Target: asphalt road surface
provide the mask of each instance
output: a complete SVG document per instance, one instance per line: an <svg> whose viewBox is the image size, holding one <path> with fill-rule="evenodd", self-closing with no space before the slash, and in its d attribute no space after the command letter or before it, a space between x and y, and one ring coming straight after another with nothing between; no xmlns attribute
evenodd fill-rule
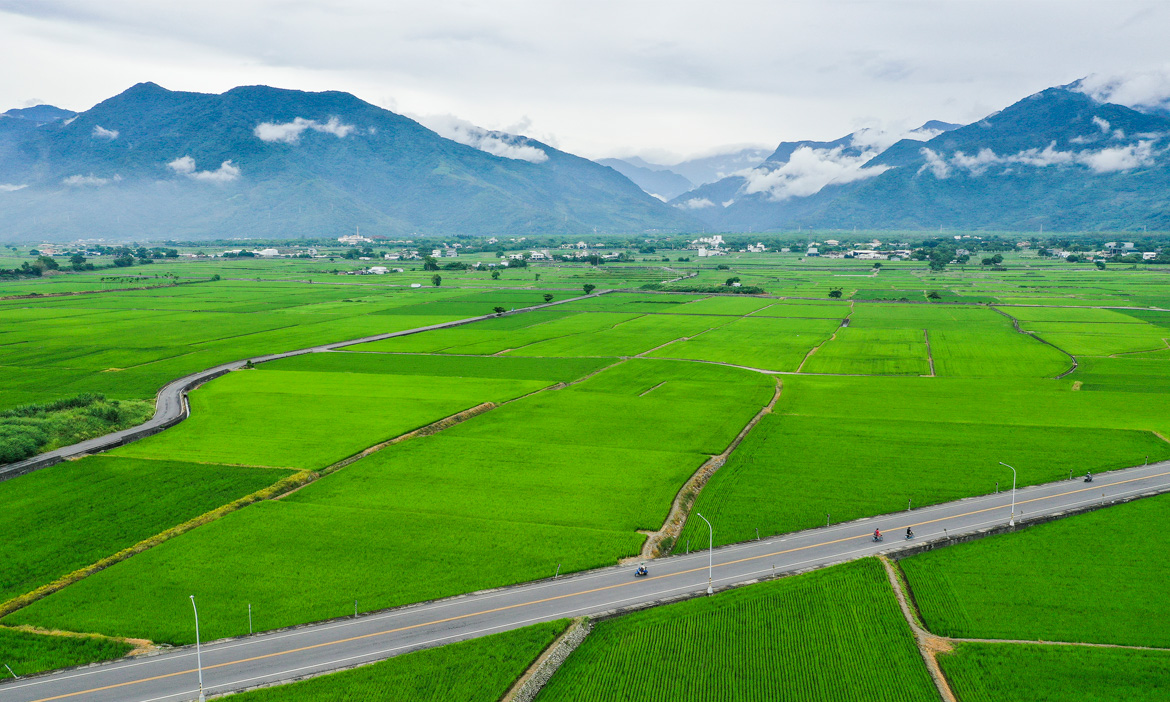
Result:
<svg viewBox="0 0 1170 702"><path fill-rule="evenodd" d="M871 555L908 549L930 542L1005 526L1011 515L1011 490L995 494L777 537L652 561L648 578L633 578L634 566L620 566L293 629L212 643L202 648L204 686L208 695L281 681L383 659L415 649L443 644L566 617L603 614L705 593L711 559L711 585L719 589ZM0 702L44 702L67 699L101 702L148 702L196 699L198 690L196 649L185 647L155 655L0 683ZM1075 479L1022 489L1016 494L1016 524L1170 489L1170 461L1098 475L1092 484ZM870 538L875 526L887 534L885 541L877 544ZM913 526L917 538L910 542L903 538L906 526Z"/></svg>

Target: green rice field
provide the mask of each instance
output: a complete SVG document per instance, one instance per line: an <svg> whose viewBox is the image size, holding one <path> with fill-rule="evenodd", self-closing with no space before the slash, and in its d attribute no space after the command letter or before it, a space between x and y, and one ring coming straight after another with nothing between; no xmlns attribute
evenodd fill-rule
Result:
<svg viewBox="0 0 1170 702"><path fill-rule="evenodd" d="M439 287L416 260L390 275L341 276L371 263L341 259L165 261L130 269L0 281L0 411L100 392L104 418L115 401L145 419L160 386L183 375L229 361L510 311L580 297L586 283L605 293L540 309L265 363L212 380L190 394L191 417L158 435L0 483L0 602L8 601L302 470L325 473L293 493L251 504L110 566L6 616L0 627L0 658L22 674L124 655L127 646L107 639L46 637L4 627L21 625L181 644L193 642L188 594L198 598L204 640L247 634L249 605L257 631L372 611L610 565L639 554L648 533L660 529L680 488L780 392L777 401L704 486L692 507L712 520L720 545L904 510L993 492L1010 484L1009 462L1028 485L1170 458L1170 279L1160 268L1080 265L1008 250L1002 271L971 264L933 272L919 261L867 261L734 252L711 261L678 250L597 265L553 261L491 271L444 269ZM865 560L602 621L540 695L540 700L922 700L938 698L880 564ZM901 562L927 627L942 636L1101 643L1170 648L1163 600L1170 498L1161 496L916 556ZM1165 651L963 643L939 658L961 701L1167 699ZM409 654L355 670L237 696L242 699L496 699L566 625L560 621ZM37 421L87 437L104 429L53 410ZM672 547L706 541L706 527L688 523ZM474 407L478 412L403 441L387 442ZM7 413L0 420L0 452L16 444ZM767 295L731 294L731 276ZM33 451L70 442L74 434L57 432ZM495 252L459 259L495 263Z"/></svg>
<svg viewBox="0 0 1170 702"><path fill-rule="evenodd" d="M1165 625L1170 605L1163 593L1170 569L1164 557L1170 547L1170 496L1158 496L1027 528L1023 530L925 553L900 561L927 627L945 636L1099 643L1170 648L1170 630Z"/></svg>
<svg viewBox="0 0 1170 702"><path fill-rule="evenodd" d="M939 662L953 689L963 702L1010 702L1016 700L1043 700L1053 702L1163 702L1170 699L1170 650L1133 650L1071 646L960 643L953 652L939 657Z"/></svg>
<svg viewBox="0 0 1170 702"><path fill-rule="evenodd" d="M46 671L122 657L133 648L130 644L97 637L75 636L56 636L31 633L0 626L0 649L3 653L3 665L9 665L14 675L27 676ZM4 670L6 678L9 671Z"/></svg>
<svg viewBox="0 0 1170 702"><path fill-rule="evenodd" d="M937 693L916 648L913 636L903 617L882 566L872 558L807 574L751 586L710 597L667 605L600 622L536 698L542 702L609 700L635 701L716 699L833 701L840 700L937 700Z"/></svg>

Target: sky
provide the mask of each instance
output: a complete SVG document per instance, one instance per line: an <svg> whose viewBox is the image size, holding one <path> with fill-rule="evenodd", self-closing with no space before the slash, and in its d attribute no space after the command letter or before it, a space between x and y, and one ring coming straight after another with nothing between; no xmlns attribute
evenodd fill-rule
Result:
<svg viewBox="0 0 1170 702"><path fill-rule="evenodd" d="M1105 85L1119 76L1125 91L1170 90L1170 4L1162 0L669 0L594 0L569 3L557 0L496 0L492 2L341 0L192 0L182 3L139 0L0 0L0 110L45 102L80 111L139 82L152 81L172 90L219 92L247 83L308 90L344 90L375 104L425 121L465 120L486 128L521 133L589 158L636 155L662 163L728 150L729 145L773 146L783 140L834 139L864 126L898 132L932 119L969 123L1039 90L1094 74Z"/></svg>

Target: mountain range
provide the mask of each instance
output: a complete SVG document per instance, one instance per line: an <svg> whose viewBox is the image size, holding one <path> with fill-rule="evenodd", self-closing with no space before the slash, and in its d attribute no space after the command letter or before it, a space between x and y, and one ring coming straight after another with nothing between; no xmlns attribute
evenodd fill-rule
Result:
<svg viewBox="0 0 1170 702"><path fill-rule="evenodd" d="M1170 229L1170 117L1161 109L1140 110L1100 101L1073 84L1041 91L965 127L932 121L889 146L864 131L830 142L785 142L761 165L677 196L671 203L705 221L709 228L721 231L761 231L806 228L843 229L968 229L1068 231L1126 229Z"/></svg>
<svg viewBox="0 0 1170 702"><path fill-rule="evenodd" d="M527 137L464 126L450 140L412 120L340 92L313 93L258 86L239 87L218 95L170 91L152 83L140 84L79 114L45 105L0 113L0 240L103 238L125 240L319 236L353 232L396 237L413 234L532 235L556 234L775 231L802 228L1047 230L1170 229L1170 114L1164 101L1130 107L1109 102L1109 85L1090 88L1079 82L1042 91L969 125L932 121L902 135L864 129L831 141L785 141L772 150L742 149L667 166L633 158L594 163Z"/></svg>
<svg viewBox="0 0 1170 702"><path fill-rule="evenodd" d="M485 131L475 134L475 146L442 137L412 120L340 92L314 93L257 86L239 87L218 95L170 91L152 83L142 83L77 115L47 106L10 111L0 118L0 239L76 238L192 239L243 236L319 236L360 230L371 235L447 234L539 234L632 233L687 230L702 226L688 214L651 197L614 170L524 137Z"/></svg>

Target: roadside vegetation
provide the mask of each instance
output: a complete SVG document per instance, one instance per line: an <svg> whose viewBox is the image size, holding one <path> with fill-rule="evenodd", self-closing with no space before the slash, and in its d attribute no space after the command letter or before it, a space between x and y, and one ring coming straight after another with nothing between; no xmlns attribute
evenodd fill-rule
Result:
<svg viewBox="0 0 1170 702"><path fill-rule="evenodd" d="M142 400L109 400L102 394L86 393L70 398L47 403L22 405L0 412L0 464L18 461L44 451L72 444L142 423L154 415L154 402Z"/></svg>

